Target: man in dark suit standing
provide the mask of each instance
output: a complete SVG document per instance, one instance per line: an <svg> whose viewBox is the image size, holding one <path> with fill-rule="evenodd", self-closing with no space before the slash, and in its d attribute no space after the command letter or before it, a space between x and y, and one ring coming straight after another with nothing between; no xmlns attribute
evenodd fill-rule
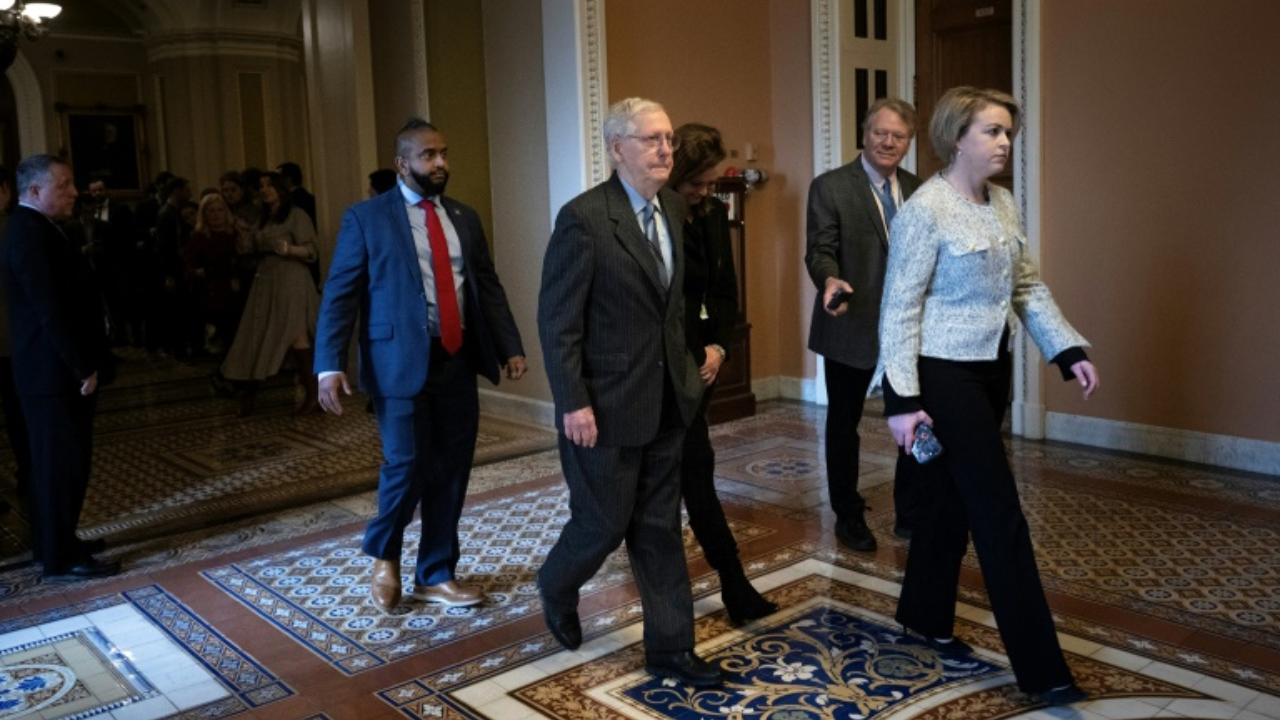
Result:
<svg viewBox="0 0 1280 720"><path fill-rule="evenodd" d="M808 197L806 266L818 291L812 312L808 349L823 356L828 403L825 433L825 454L830 502L837 517L835 533L840 543L855 551L875 551L878 543L865 520L866 503L858 491L860 444L857 428L879 356L879 313L889 245L889 226L898 207L922 184L918 177L898 167L908 151L915 128L915 109L903 100L884 98L872 104L862 124L864 151L850 163L821 175L812 182ZM911 482L914 459L900 454L895 478L896 532L908 538L916 486Z"/></svg>
<svg viewBox="0 0 1280 720"><path fill-rule="evenodd" d="M375 559L370 594L377 607L389 612L400 603L402 589L399 563L404 531L420 504L422 527L414 579L414 597L455 607L481 603L482 592L458 583L454 575L460 555L457 530L473 460L479 422L478 373L497 385L503 365L509 379L519 379L527 369L521 339L489 254L487 242L476 211L443 195L449 176L448 151L443 135L425 120L413 119L398 133L395 164L399 179L398 188L350 207L344 215L324 293L315 342L320 404L329 412L342 413L339 392L352 393L345 373L348 343L359 317L360 386L372 399L386 456L378 482L378 514L368 524L362 550Z"/></svg>
<svg viewBox="0 0 1280 720"><path fill-rule="evenodd" d="M112 340L116 344L122 344L128 341L128 329L140 327L140 318L134 318L134 303L129 303L130 295L134 292L132 275L135 258L133 215L125 203L111 199L108 194L108 182L106 176L93 176L88 185L88 191L92 201L92 219L101 223L99 227L105 229L96 240L98 252L94 260L105 299L111 312L117 336Z"/></svg>
<svg viewBox="0 0 1280 720"><path fill-rule="evenodd" d="M312 221L313 227L316 223L316 197L304 187L301 166L294 162L286 162L279 165L276 170L284 181L292 204L305 212Z"/></svg>
<svg viewBox="0 0 1280 720"><path fill-rule="evenodd" d="M77 196L71 168L55 156L36 155L23 160L16 171L20 205L8 221L0 254L0 272L9 304L14 379L28 430L32 457L31 486L32 539L35 559L42 563L45 583L111 576L119 572L119 563L99 561L91 554L98 546L79 539L75 534L90 477L93 417L99 384L109 382L113 367L108 344L109 320L89 263L56 224L71 218Z"/></svg>
<svg viewBox="0 0 1280 720"><path fill-rule="evenodd" d="M704 386L684 338L682 228L686 207L675 192L663 188L672 168L674 130L663 108L653 101L631 98L613 105L605 122L603 136L616 172L609 180L577 197L560 210L544 261L538 312L539 332L554 400L562 466L571 497L571 516L537 576L547 625L557 640L571 650L582 642L577 608L580 588L624 539L642 599L647 671L697 686L719 685L720 671L694 655L692 596L681 536L679 467L685 430L695 412Z"/></svg>

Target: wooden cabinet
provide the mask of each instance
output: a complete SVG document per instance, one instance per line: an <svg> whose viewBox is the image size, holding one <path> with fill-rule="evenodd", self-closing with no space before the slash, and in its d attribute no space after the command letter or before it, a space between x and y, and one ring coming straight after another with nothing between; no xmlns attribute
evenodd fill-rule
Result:
<svg viewBox="0 0 1280 720"><path fill-rule="evenodd" d="M729 229L738 288L739 303L736 326L727 361L720 370L708 414L708 421L712 424L754 415L756 410L756 401L751 384L750 324L747 320L747 305L745 237L746 232L744 206L747 195L747 183L742 177L722 177L716 182L715 195L727 205L729 213Z"/></svg>

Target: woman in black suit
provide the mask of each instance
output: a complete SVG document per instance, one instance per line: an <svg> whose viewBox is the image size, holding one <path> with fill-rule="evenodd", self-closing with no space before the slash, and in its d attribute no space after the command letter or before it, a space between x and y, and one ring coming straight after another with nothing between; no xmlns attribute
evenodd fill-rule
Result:
<svg viewBox="0 0 1280 720"><path fill-rule="evenodd" d="M738 555L738 549L714 488L715 461L706 414L718 372L726 359L738 311L737 283L730 243L726 205L710 194L718 174L718 166L727 156L717 129L699 124L685 124L675 130L676 148L668 185L685 199L691 209L684 227L686 334L689 349L698 363L700 375L707 388L698 411L687 431L682 462L682 495L694 534L703 548L708 562L719 574L723 601L731 621L736 625L772 614L779 606L764 599L749 583Z"/></svg>

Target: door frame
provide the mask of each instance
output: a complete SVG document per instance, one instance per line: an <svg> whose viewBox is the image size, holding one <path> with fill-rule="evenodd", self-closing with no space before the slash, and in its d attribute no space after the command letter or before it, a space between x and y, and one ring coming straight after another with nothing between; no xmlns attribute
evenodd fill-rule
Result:
<svg viewBox="0 0 1280 720"><path fill-rule="evenodd" d="M1013 42L1015 95L1022 108L1022 126L1016 140L1014 175L1017 201L1025 220L1030 253L1039 262L1041 233L1042 126L1040 120L1043 106L1039 81L1041 64L1041 0L1013 0ZM811 0L814 176L841 165L841 82L839 56L842 1L838 0ZM1013 434L1036 439L1044 437L1043 369L1036 350L1024 331L1015 335L1012 422ZM897 44L901 71L893 91L903 98L913 98L915 73L914 4L911 0L896 0L894 11L897 15ZM822 362L818 362L813 398L821 405L827 404ZM912 171L917 165L915 142L902 165Z"/></svg>

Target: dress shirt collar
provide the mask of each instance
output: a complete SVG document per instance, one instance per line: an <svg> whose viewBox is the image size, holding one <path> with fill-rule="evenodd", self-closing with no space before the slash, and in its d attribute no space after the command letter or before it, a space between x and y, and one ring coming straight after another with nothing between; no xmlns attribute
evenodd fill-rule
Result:
<svg viewBox="0 0 1280 720"><path fill-rule="evenodd" d="M860 159L862 166L872 183L877 187L881 187L886 180L892 180L896 173L896 167L894 174L887 177L883 176L868 163L865 154L860 154Z"/></svg>
<svg viewBox="0 0 1280 720"><path fill-rule="evenodd" d="M643 210L649 201L645 200L641 195L624 180L619 175L619 180L627 194L633 209L633 214L638 216ZM657 211L661 211L661 205L656 194L652 201Z"/></svg>
<svg viewBox="0 0 1280 720"><path fill-rule="evenodd" d="M402 180L397 180L398 187L406 203L416 206L424 197L406 186ZM434 204L439 205L439 196L430 196L424 198L430 200Z"/></svg>

